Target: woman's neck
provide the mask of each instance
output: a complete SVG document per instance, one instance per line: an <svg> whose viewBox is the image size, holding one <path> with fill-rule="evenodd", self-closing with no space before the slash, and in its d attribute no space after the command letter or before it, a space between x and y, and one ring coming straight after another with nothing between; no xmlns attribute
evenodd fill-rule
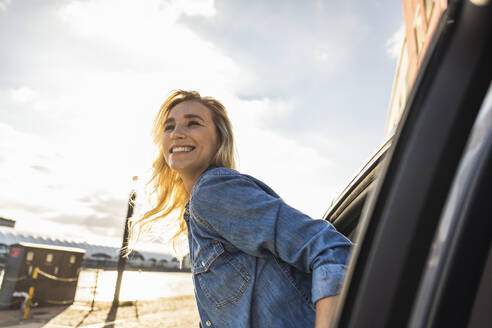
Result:
<svg viewBox="0 0 492 328"><path fill-rule="evenodd" d="M187 191L190 195L194 185L198 179L205 170L203 171L198 173L190 174L180 173L180 175L184 185L186 191Z"/></svg>
<svg viewBox="0 0 492 328"><path fill-rule="evenodd" d="M184 185L186 191L190 194L196 182L201 175L210 168L214 166L212 165L200 172L196 172L196 171L192 173L182 172L179 173Z"/></svg>
<svg viewBox="0 0 492 328"><path fill-rule="evenodd" d="M195 179L189 179L182 177L183 182L185 189L188 193L189 194L191 194L191 191L195 183L198 178L198 177Z"/></svg>

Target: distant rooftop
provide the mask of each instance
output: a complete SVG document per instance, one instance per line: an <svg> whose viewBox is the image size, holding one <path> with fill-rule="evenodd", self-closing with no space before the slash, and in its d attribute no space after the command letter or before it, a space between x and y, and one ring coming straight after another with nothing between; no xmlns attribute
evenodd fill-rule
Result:
<svg viewBox="0 0 492 328"><path fill-rule="evenodd" d="M20 242L41 244L55 246L60 246L80 248L86 250L85 257L97 257L103 254L113 259L117 259L119 254L120 248L118 247L114 247L90 244L86 242L75 241L71 240L61 239L50 236L34 234L17 230L10 227L0 226L0 245L4 245L9 246ZM163 260L170 262L174 259L170 254L144 251L138 251L143 260L148 260L153 259L158 262Z"/></svg>
<svg viewBox="0 0 492 328"><path fill-rule="evenodd" d="M11 227L11 228L15 227L15 225L16 221L14 220L2 217L0 217L0 226L4 226Z"/></svg>

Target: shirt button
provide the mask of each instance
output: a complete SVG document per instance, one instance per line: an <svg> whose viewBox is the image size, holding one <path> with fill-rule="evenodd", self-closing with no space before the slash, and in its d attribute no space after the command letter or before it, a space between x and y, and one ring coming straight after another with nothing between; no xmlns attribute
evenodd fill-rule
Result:
<svg viewBox="0 0 492 328"><path fill-rule="evenodd" d="M202 266L204 266L205 268L206 265L204 261L201 262Z"/></svg>
<svg viewBox="0 0 492 328"><path fill-rule="evenodd" d="M211 323L208 319L206 322L206 326L210 327L211 325Z"/></svg>

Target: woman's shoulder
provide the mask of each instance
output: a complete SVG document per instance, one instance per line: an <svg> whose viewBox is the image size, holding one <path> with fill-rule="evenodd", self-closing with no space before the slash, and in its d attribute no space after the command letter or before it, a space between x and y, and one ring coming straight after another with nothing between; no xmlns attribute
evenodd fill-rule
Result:
<svg viewBox="0 0 492 328"><path fill-rule="evenodd" d="M198 179L193 187L192 194L196 193L200 190L211 187L221 187L229 185L231 181L237 180L241 180L246 178L246 176L233 169L222 167L211 167L204 172Z"/></svg>
<svg viewBox="0 0 492 328"><path fill-rule="evenodd" d="M265 193L278 198L280 197L268 186L261 181L249 175L241 173L233 169L222 167L212 167L205 171L196 182L193 188L191 195L192 200L197 194L212 199L218 196L228 198L235 197L244 198L248 196L253 196L258 193L262 194Z"/></svg>
<svg viewBox="0 0 492 328"><path fill-rule="evenodd" d="M221 167L214 166L209 168L200 176L200 180L202 178L213 176L242 176L243 174L233 169L222 167Z"/></svg>
<svg viewBox="0 0 492 328"><path fill-rule="evenodd" d="M230 207L239 207L244 202L244 198L247 194L252 192L253 183L244 175L235 170L222 167L214 167L206 170L199 178L196 182L192 190L190 197L190 207L192 212L201 216L213 218L218 216Z"/></svg>

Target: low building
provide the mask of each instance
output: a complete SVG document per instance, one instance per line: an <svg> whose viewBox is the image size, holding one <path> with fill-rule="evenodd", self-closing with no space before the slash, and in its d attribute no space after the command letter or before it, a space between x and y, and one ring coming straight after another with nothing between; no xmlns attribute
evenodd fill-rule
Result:
<svg viewBox="0 0 492 328"><path fill-rule="evenodd" d="M0 217L0 226L4 226L14 228L15 226L16 221L14 220L2 217Z"/></svg>
<svg viewBox="0 0 492 328"><path fill-rule="evenodd" d="M48 245L80 248L85 250L84 260L82 265L85 267L97 268L116 269L117 265L120 248L108 246L90 244L86 242L82 242L56 238L19 231L15 229L0 226L0 264L5 263L6 257L9 253L10 245L16 244L22 242ZM164 271L168 270L175 271L180 270L178 261L172 255L165 253L154 252L137 250L130 255L128 259L128 269L159 270ZM182 270L189 270L189 265L183 265Z"/></svg>

